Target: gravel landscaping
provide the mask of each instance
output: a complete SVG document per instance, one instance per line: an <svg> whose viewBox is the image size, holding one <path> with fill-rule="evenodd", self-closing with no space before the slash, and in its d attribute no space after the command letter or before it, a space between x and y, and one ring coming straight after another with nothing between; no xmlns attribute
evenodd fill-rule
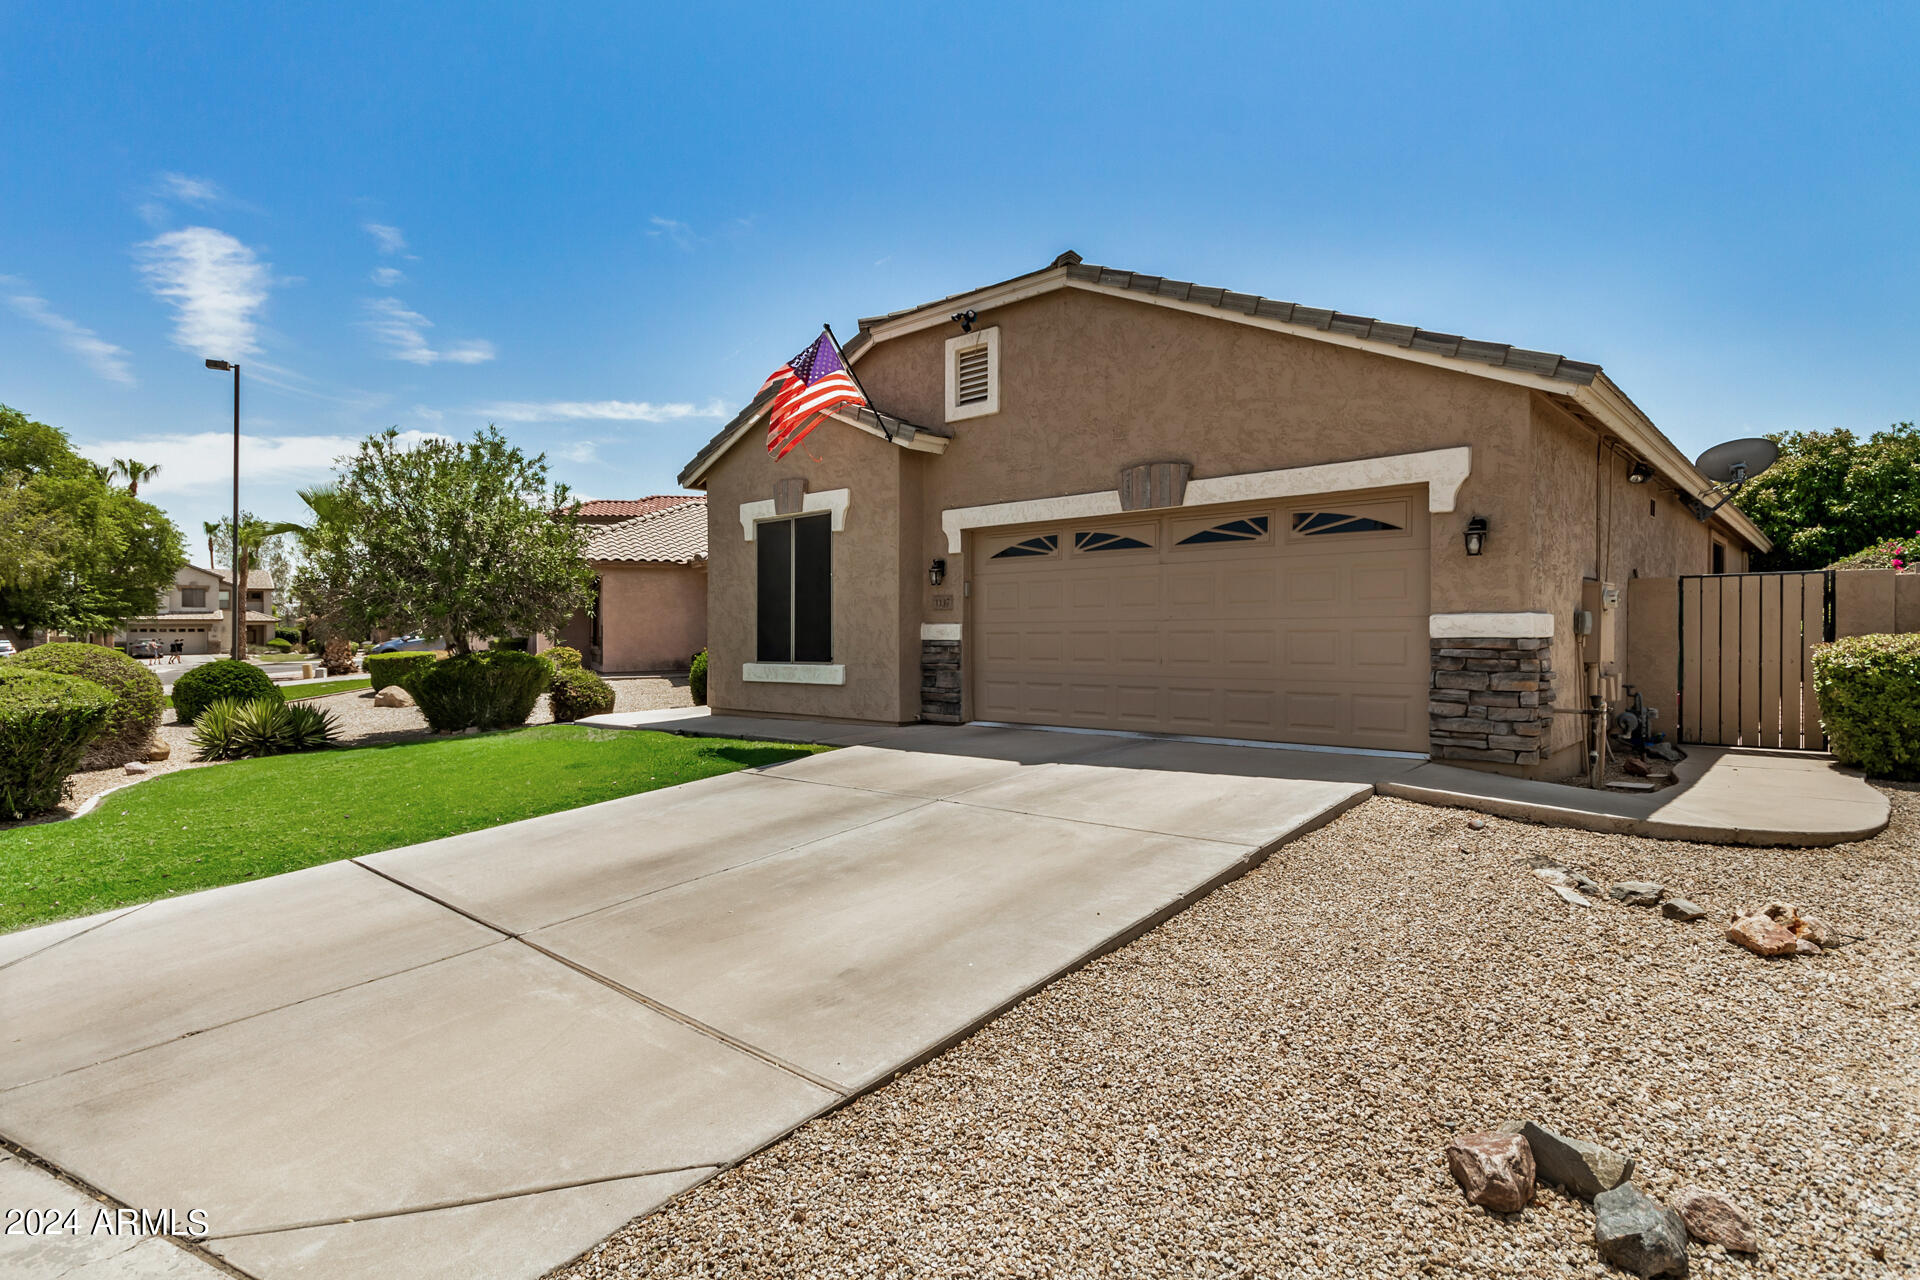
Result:
<svg viewBox="0 0 1920 1280"><path fill-rule="evenodd" d="M1799 1277L1912 1274L1920 1263L1920 787L1891 788L1893 826L1874 840L1822 850L1731 848L1542 828L1376 797L1138 941L1057 982L947 1054L750 1158L552 1274L571 1280L618 1276L1619 1276L1597 1257L1591 1207L1550 1187L1519 1213L1497 1215L1466 1203L1443 1154L1452 1135L1525 1118L1636 1157L1631 1183L1666 1205L1691 1186L1725 1193L1755 1220L1762 1251L1753 1259L1693 1244L1696 1274ZM1843 945L1813 957L1766 961L1724 941L1731 906L1793 901L1834 926ZM1604 884L1648 879L1711 910L1696 924L1609 899L1568 907L1532 871L1546 864L1578 869Z"/></svg>
<svg viewBox="0 0 1920 1280"><path fill-rule="evenodd" d="M371 691L364 690L311 699L309 704L327 711L335 718L340 746L361 746L414 739L430 735L425 717L412 707L375 708ZM607 683L615 690L617 711L645 710L693 705L685 676L610 678ZM134 782L122 768L72 774L69 799L61 809L26 822L0 823L0 828L65 818L95 795ZM172 750L167 760L151 762L141 780L185 768L208 767L192 760L191 726L178 723L173 708L166 709L158 734ZM553 723L548 700L543 694L528 721L529 725ZM297 685L287 691L297 695Z"/></svg>

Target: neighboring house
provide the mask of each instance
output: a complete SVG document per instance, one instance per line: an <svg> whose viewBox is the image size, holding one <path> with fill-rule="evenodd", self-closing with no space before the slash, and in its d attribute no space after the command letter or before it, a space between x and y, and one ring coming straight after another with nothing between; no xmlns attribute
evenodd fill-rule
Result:
<svg viewBox="0 0 1920 1280"><path fill-rule="evenodd" d="M592 525L586 555L596 575L595 603L591 614L576 614L559 640L581 651L588 665L602 672L654 672L687 669L693 655L706 646L708 536L704 495L682 493L626 502L583 502L578 514Z"/></svg>
<svg viewBox="0 0 1920 1280"><path fill-rule="evenodd" d="M1593 669L1575 612L1630 577L1740 570L1767 539L1731 505L1702 522L1690 505L1710 488L1685 457L1593 363L1083 263L1071 253L1030 275L862 322L847 355L879 408L838 414L781 461L763 448L768 393L757 397L688 463L680 482L707 491L710 546L710 703L716 710L885 722L976 720L1172 733L1418 753L1559 777L1583 767L1587 716L1588 688L1614 690L1618 671Z"/></svg>
<svg viewBox="0 0 1920 1280"><path fill-rule="evenodd" d="M161 597L153 615L128 619L114 642L125 644L154 638L166 646L176 639L184 642L184 652L191 654L224 653L231 649L231 574L189 564L177 571L172 585ZM264 646L273 638L275 623L273 604L275 585L271 572L261 567L250 569L244 603L246 611L246 643L250 646Z"/></svg>

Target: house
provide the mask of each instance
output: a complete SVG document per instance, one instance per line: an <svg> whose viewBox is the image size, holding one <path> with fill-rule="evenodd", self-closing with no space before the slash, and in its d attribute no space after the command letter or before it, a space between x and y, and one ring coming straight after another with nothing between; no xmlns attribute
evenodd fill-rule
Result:
<svg viewBox="0 0 1920 1280"><path fill-rule="evenodd" d="M230 610L231 573L188 564L177 571L172 586L160 597L154 615L127 619L115 643L157 640L165 647L175 640L184 642L184 652L191 654L225 653L231 650L232 636ZM275 628L274 603L275 582L270 571L264 568L250 568L245 596L247 646L265 646L273 637Z"/></svg>
<svg viewBox="0 0 1920 1280"><path fill-rule="evenodd" d="M837 413L780 461L763 447L770 392L757 397L697 454L679 478L709 497L709 702L716 710L874 722L985 721L1169 733L1423 754L1541 776L1567 776L1585 765L1591 694L1618 694L1617 634L1628 625L1621 586L1632 577L1741 570L1767 539L1732 505L1700 518L1709 483L1595 363L1082 262L1071 252L1028 275L863 321L846 353L876 407Z"/></svg>
<svg viewBox="0 0 1920 1280"><path fill-rule="evenodd" d="M586 663L598 671L629 673L683 670L706 644L708 534L704 494L678 494L627 501L583 502L576 514L591 525L586 556L597 577L592 612L575 615L558 640L581 651Z"/></svg>

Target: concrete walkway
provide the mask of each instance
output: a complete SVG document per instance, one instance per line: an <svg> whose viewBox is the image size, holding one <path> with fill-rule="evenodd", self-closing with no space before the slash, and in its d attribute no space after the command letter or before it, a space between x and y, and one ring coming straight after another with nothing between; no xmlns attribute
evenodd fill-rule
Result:
<svg viewBox="0 0 1920 1280"><path fill-rule="evenodd" d="M1021 730L787 725L785 736L839 737L845 750L0 938L0 1138L119 1205L207 1215L210 1255L255 1277L533 1277L815 1116L935 1053L1053 977L1130 938L1371 793L1379 775L1412 769L1414 761ZM142 1250L87 1237L0 1238L0 1275L196 1275L208 1262L171 1243ZM764 736L762 725L709 716L698 730Z"/></svg>

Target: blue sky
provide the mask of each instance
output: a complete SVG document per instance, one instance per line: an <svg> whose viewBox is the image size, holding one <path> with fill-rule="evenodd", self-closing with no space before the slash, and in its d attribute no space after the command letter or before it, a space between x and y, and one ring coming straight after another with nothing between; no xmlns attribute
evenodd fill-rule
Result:
<svg viewBox="0 0 1920 1280"><path fill-rule="evenodd" d="M246 366L244 504L272 518L299 514L293 492L365 433L388 426L461 435L494 420L584 494L612 497L669 491L683 462L824 319L850 335L855 319L1034 269L1069 247L1097 261L1597 360L1690 453L1730 436L1794 427L1876 427L1920 414L1920 95L1914 88L1920 29L1913 6L1742 6L1737 16L1675 6L1113 5L534 6L505 4L60 6L0 3L0 276L0 400L68 430L84 447L164 465L149 493L197 544L226 501L228 389L200 360L232 355Z"/></svg>

